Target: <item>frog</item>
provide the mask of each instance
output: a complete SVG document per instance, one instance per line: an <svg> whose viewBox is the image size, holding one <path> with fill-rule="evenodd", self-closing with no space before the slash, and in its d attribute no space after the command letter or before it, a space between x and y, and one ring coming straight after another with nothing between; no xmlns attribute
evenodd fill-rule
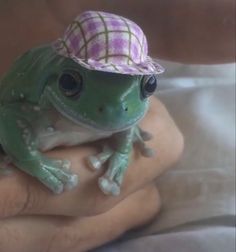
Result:
<svg viewBox="0 0 236 252"><path fill-rule="evenodd" d="M88 166L95 171L106 169L98 180L98 185L101 191L106 195L116 196L120 194L125 173L130 163L134 145L138 146L142 156L151 157L155 152L144 143L152 138L151 134L139 127L139 122L143 119L149 108L149 98L157 89L157 73L162 72L162 68L155 64L148 58L146 47L127 36L127 31L120 30L121 24L134 33L130 35L137 33L136 40L140 38L145 45L145 37L141 30L135 23L116 15L103 12L88 11L79 15L66 31L64 37L59 39L55 42L32 48L19 57L0 81L0 146L6 159L16 167L35 178L55 194L59 194L67 190L71 190L79 184L79 175L72 172L70 161L52 158L48 157L45 153L59 147L67 148L101 140L101 152L86 158ZM98 30L86 32L87 27L93 28L99 25L106 26L106 33L102 33ZM104 53L104 45L107 53L111 50L123 50L121 54L106 54L104 58L99 54ZM141 50L131 52L132 43ZM91 35L90 44L87 40L83 42L87 34ZM115 27L109 27L107 22L112 20ZM129 42L130 47L120 42ZM109 39L108 34L116 36ZM118 47L113 45L118 41ZM100 39L102 34L104 41Z"/></svg>

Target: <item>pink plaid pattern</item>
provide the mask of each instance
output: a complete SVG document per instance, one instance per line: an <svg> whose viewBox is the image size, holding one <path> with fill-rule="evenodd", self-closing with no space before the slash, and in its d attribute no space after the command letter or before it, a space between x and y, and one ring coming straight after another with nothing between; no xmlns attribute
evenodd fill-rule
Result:
<svg viewBox="0 0 236 252"><path fill-rule="evenodd" d="M164 71L160 65L148 56L148 48L146 38L141 28L133 22L125 18L112 14L103 12L91 11L86 11L77 17L66 30L63 37L54 42L53 46L57 53L63 56L72 58L75 61L88 69L125 74L137 75L152 74L158 74Z"/></svg>

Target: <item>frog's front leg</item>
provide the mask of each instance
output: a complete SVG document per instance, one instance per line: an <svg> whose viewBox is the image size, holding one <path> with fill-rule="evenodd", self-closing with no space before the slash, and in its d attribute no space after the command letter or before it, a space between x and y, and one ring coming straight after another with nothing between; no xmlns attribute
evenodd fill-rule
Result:
<svg viewBox="0 0 236 252"><path fill-rule="evenodd" d="M108 144L105 144L103 147L103 148L102 152L96 155L89 156L87 159L89 165L93 170L97 170L101 169L102 165L111 157L114 151L111 148Z"/></svg>
<svg viewBox="0 0 236 252"><path fill-rule="evenodd" d="M27 119L24 114L19 110L20 104L16 104L5 107L0 107L0 142L3 148L7 154L11 157L14 164L19 168L29 174L35 177L55 193L61 193L65 187L73 188L77 183L77 175L72 174L66 169L69 164L61 160L50 159L45 156L37 149L36 136L34 136L33 130L31 127L29 115L27 113Z"/></svg>
<svg viewBox="0 0 236 252"><path fill-rule="evenodd" d="M134 127L124 132L113 134L111 141L113 146L105 145L102 153L101 153L96 156L92 156L88 158L90 165L95 169L99 169L104 162L108 161L108 167L106 172L103 176L99 178L99 187L105 194L118 195L120 194L120 189L123 179L124 174L128 166L130 155L132 149L134 133Z"/></svg>
<svg viewBox="0 0 236 252"><path fill-rule="evenodd" d="M121 187L126 169L128 168L130 152L128 153L121 153L117 151L116 150L109 161L108 168L105 174L101 177L100 177L98 182L99 184L100 189L106 194L110 194L114 196L116 196L120 194Z"/></svg>

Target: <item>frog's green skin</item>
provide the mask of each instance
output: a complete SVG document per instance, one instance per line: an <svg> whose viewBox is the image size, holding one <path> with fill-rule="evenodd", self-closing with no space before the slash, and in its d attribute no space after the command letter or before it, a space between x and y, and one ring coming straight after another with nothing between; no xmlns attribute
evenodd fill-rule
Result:
<svg viewBox="0 0 236 252"><path fill-rule="evenodd" d="M107 172L99 179L99 185L102 191L107 194L118 195L125 171L127 167L133 142L137 141L146 155L150 155L150 149L146 148L143 142L144 138L149 138L148 134L139 129L136 125L148 109L148 99L142 99L140 95L140 88L142 76L134 76L93 71L84 68L70 59L57 55L50 46L44 46L29 51L17 60L11 69L0 82L0 144L5 152L11 159L14 164L22 170L35 177L55 193L61 193L64 189L74 187L78 182L77 176L69 171L70 162L66 161L50 159L41 153L55 147L75 145L103 138L108 138L113 141L107 142L99 155L87 158L92 168L99 169L107 160L108 164ZM67 97L61 90L58 84L60 75L68 71L79 72L83 80L83 87L79 97Z"/></svg>

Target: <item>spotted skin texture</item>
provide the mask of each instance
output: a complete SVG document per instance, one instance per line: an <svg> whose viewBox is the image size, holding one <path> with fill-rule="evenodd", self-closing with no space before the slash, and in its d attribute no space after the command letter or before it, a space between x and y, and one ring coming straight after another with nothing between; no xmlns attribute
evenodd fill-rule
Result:
<svg viewBox="0 0 236 252"><path fill-rule="evenodd" d="M16 61L10 70L2 79L0 83L0 144L6 156L0 160L1 165L6 157L18 168L36 178L57 195L67 189L73 189L78 183L78 175L70 171L70 162L66 160L57 160L46 157L43 153L56 147L63 146L73 146L101 139L105 139L102 152L95 156L88 157L88 164L96 171L104 166L108 167L103 176L99 178L98 184L102 192L109 195L119 195L124 175L129 163L134 141L139 146L143 155L150 156L154 153L145 145L144 141L150 138L149 134L138 127L138 123L144 116L148 108L148 99L142 95L143 81L143 76L139 75L135 76L113 73L108 73L89 70L79 65L72 60L59 55L48 45L27 51Z"/></svg>

